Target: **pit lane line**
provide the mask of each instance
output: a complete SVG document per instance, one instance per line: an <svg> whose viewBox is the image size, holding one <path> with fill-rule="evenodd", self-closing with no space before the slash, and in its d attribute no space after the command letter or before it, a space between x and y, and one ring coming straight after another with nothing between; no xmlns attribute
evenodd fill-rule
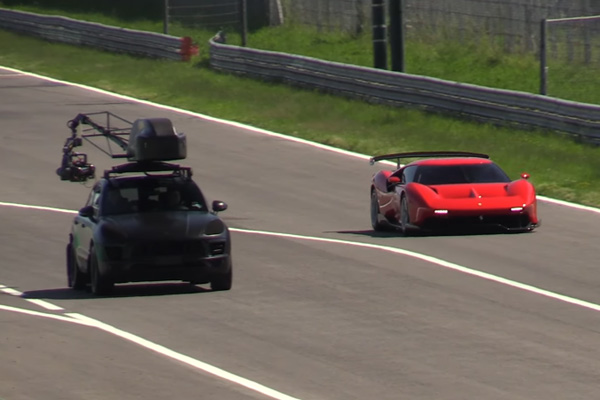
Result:
<svg viewBox="0 0 600 400"><path fill-rule="evenodd" d="M341 149L300 138L279 133L236 122L218 118L195 112L144 100L89 86L56 79L49 77L0 65L0 70L10 71L11 74L0 75L0 77L11 76L9 77L27 76L46 81L78 88L127 101L150 106L156 108L174 112L185 115L224 125L238 128L257 133L282 139L320 149L365 160L369 160L371 156ZM589 212L600 214L600 208L592 207L538 195L537 199L545 202ZM379 163L392 166L397 164L387 161L380 161Z"/></svg>

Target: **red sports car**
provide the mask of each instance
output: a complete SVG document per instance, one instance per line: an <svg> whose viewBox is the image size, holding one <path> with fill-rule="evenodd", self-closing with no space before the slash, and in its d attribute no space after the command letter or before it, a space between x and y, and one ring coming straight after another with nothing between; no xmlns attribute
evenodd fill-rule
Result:
<svg viewBox="0 0 600 400"><path fill-rule="evenodd" d="M396 160L398 166L393 170L381 170L373 176L371 184L371 224L375 231L397 229L406 234L419 230L435 231L447 228L496 227L511 231L530 231L539 225L536 208L536 195L534 187L528 180L529 175L524 172L519 180L511 181L507 174L485 154L465 152L440 151L436 152L418 152L390 154L377 156L370 159L371 164L384 160ZM405 165L399 164L402 159L417 159Z"/></svg>

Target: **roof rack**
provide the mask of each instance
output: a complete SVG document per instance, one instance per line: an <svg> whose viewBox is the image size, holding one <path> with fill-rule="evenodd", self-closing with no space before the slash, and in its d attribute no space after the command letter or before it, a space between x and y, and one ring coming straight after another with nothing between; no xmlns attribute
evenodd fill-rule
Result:
<svg viewBox="0 0 600 400"><path fill-rule="evenodd" d="M120 174L137 173L142 173L151 177L153 172L170 172L169 176L180 177L187 179L191 179L192 175L192 169L189 167L185 167L175 164L153 161L138 161L114 166L110 169L104 171L104 178L109 179Z"/></svg>

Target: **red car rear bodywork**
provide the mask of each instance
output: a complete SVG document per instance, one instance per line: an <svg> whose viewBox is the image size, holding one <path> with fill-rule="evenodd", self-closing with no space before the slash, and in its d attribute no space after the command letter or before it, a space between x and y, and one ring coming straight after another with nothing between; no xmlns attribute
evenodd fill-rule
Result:
<svg viewBox="0 0 600 400"><path fill-rule="evenodd" d="M528 174L522 174L520 179L511 181L501 168L491 161L486 154L459 152L419 152L391 154L373 157L371 162L393 159L397 159L398 163L396 170L382 170L374 175L371 184L371 222L375 230L395 228L407 233L413 230L429 230L465 228L476 226L498 227L506 230L521 231L530 231L539 225L536 206L536 195L534 187L528 180ZM421 158L403 166L399 163L403 158Z"/></svg>

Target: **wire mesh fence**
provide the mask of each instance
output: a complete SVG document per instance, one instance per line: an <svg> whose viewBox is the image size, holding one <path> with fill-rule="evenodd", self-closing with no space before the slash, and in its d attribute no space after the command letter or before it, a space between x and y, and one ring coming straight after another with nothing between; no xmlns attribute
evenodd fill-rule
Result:
<svg viewBox="0 0 600 400"><path fill-rule="evenodd" d="M167 24L174 23L209 30L215 30L240 31L245 23L249 29L254 29L269 25L277 10L272 6L273 0L164 0L165 4L167 20ZM245 13L245 19L242 18Z"/></svg>
<svg viewBox="0 0 600 400"><path fill-rule="evenodd" d="M544 18L560 18L600 14L600 1L596 0L402 0L404 5L404 19L407 37L431 38L433 40L443 38L460 41L471 40L488 40L501 43L507 51L536 51L539 45L539 23ZM371 21L371 10L372 0L282 0L287 19L300 24L313 26L321 30L342 30L352 33L360 32L368 29Z"/></svg>
<svg viewBox="0 0 600 400"><path fill-rule="evenodd" d="M223 28L237 28L240 23L240 0L169 0L166 4L167 13L169 22L179 23L186 26L191 26L217 30Z"/></svg>
<svg viewBox="0 0 600 400"><path fill-rule="evenodd" d="M543 77L541 91L550 95L558 97L564 97L558 87L569 87L576 90L579 99L584 102L597 97L598 85L598 76L600 76L600 15L591 17L549 19L545 20L543 28L545 32L541 40L545 40L540 58L544 69L541 73ZM555 85L559 80L562 85Z"/></svg>
<svg viewBox="0 0 600 400"><path fill-rule="evenodd" d="M600 62L600 15L578 18L574 18L546 19L547 39L547 49L550 57L556 59L572 62L589 64Z"/></svg>
<svg viewBox="0 0 600 400"><path fill-rule="evenodd" d="M295 23L313 26L320 30L326 31L339 30L355 33L359 33L368 26L371 15L370 5L372 0L282 0L283 10L287 21Z"/></svg>
<svg viewBox="0 0 600 400"><path fill-rule="evenodd" d="M391 1L402 1L402 19L404 26L404 38L409 44L411 40L434 43L447 41L491 47L505 52L539 56L542 37L541 21L545 19L560 19L600 15L600 0L386 0L387 10ZM548 95L560 97L552 83L557 81L570 82L581 92L578 96L580 102L594 97L585 93L597 90L597 77L600 70L600 19L592 18L548 25L546 36ZM322 31L342 30L352 34L370 31L373 0L282 0L287 21L314 27Z"/></svg>

